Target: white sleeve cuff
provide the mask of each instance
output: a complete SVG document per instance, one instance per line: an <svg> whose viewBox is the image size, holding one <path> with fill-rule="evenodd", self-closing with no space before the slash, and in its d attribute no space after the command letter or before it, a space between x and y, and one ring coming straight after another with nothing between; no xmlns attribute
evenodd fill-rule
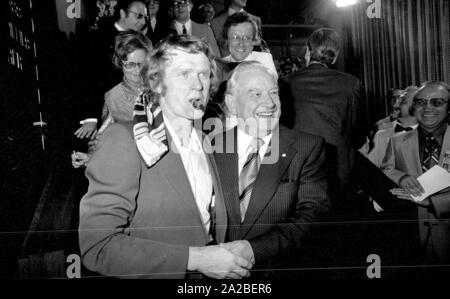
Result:
<svg viewBox="0 0 450 299"><path fill-rule="evenodd" d="M84 125L83 124L91 122L92 123L96 123L98 122L96 118L87 118L89 119L85 119L81 121L80 120L80 124Z"/></svg>

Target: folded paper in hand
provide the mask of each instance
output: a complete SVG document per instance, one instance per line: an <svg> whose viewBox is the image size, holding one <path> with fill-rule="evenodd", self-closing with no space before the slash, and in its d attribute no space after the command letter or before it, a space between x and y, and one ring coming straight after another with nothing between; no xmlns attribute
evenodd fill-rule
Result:
<svg viewBox="0 0 450 299"><path fill-rule="evenodd" d="M433 194L442 190L450 186L450 173L438 165L431 168L426 172L417 178L417 179L422 186L425 191L420 197L412 196L415 201L422 201L426 198Z"/></svg>

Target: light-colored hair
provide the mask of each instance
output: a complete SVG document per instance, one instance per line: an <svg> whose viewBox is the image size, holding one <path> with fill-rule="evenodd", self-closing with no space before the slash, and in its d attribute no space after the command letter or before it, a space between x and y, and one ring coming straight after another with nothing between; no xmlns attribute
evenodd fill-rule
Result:
<svg viewBox="0 0 450 299"><path fill-rule="evenodd" d="M147 56L141 72L147 92L152 93L157 99L165 94L166 87L163 81L165 72L166 64L170 59L171 55L170 50L180 50L190 54L198 54L203 53L208 59L211 71L210 77L211 81L209 94L211 95L217 88L217 68L214 58L214 54L208 43L196 37L188 35L183 35L171 34L165 39L159 42L154 49L153 53ZM161 93L156 95L155 91L159 87L161 87Z"/></svg>
<svg viewBox="0 0 450 299"><path fill-rule="evenodd" d="M115 41L115 49L112 60L115 67L121 70L124 61L126 61L129 54L139 49L144 50L147 54L151 52L152 48L152 44L148 37L144 36L142 33L132 30L130 30L121 32L116 36Z"/></svg>
<svg viewBox="0 0 450 299"><path fill-rule="evenodd" d="M236 80L237 75L246 71L255 70L261 70L267 73L277 81L277 79L271 71L271 70L261 63L257 61L243 61L233 70L227 82L227 86L225 94L228 95L234 96L238 85L237 78Z"/></svg>

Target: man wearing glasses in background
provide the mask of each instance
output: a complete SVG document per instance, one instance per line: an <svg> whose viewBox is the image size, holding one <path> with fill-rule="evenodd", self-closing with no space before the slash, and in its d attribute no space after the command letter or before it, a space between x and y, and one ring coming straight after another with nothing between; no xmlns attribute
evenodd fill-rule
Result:
<svg viewBox="0 0 450 299"><path fill-rule="evenodd" d="M450 88L447 83L436 81L423 84L413 98L413 109L419 125L417 129L391 138L382 167L385 174L401 188L391 189L392 194L400 199L409 201L418 207L418 223L412 223L415 230L419 229L417 243L419 251L419 256L427 265L431 265L427 270L433 270L432 265L443 265L447 263L447 267L439 267L446 273L450 272L448 265L450 261L450 192L449 188L428 197L421 201L414 200L412 196L420 196L424 191L417 178L435 165L439 165L450 172L448 161L444 156L450 154L450 131L448 127ZM413 247L406 250L413 251Z"/></svg>
<svg viewBox="0 0 450 299"><path fill-rule="evenodd" d="M144 1L136 0L119 0L115 8L114 23L106 24L90 33L88 39L85 43L84 51L81 61L83 73L81 73L85 93L81 94L79 104L77 105L79 118L81 126L75 133L75 136L80 139L88 138L94 139L97 131L97 123L101 116L104 94L122 80L122 72L114 67L111 59L114 51L115 38L119 32L130 30L141 32L145 27L148 16L147 9Z"/></svg>
<svg viewBox="0 0 450 299"><path fill-rule="evenodd" d="M200 24L195 22L191 20L191 13L193 6L191 0L173 0L172 8L175 20L172 25L172 32L180 35L184 34L194 36L208 43L212 49L215 57L220 57L220 51L213 33L211 28L205 24Z"/></svg>

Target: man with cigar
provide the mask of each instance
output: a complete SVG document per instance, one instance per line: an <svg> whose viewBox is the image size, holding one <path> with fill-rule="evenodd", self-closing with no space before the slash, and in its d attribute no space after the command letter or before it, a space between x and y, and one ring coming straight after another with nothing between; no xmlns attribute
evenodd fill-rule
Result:
<svg viewBox="0 0 450 299"><path fill-rule="evenodd" d="M138 144L136 124L113 124L105 131L85 172L90 184L88 193L83 197L80 206L80 246L84 265L89 269L108 276L150 278L191 278L203 275L214 278L241 278L249 275L248 270L253 266L252 262L218 244L224 242L227 225L227 220L222 188L219 183L217 168L202 134L194 126L194 122L202 118L215 74L215 66L211 49L206 43L192 36L183 35L170 37L158 46L143 68L144 76L160 105L153 115L159 115L156 111L160 109L165 127L168 149L155 164L148 165L146 157L153 154ZM159 126L156 116L152 127Z"/></svg>

